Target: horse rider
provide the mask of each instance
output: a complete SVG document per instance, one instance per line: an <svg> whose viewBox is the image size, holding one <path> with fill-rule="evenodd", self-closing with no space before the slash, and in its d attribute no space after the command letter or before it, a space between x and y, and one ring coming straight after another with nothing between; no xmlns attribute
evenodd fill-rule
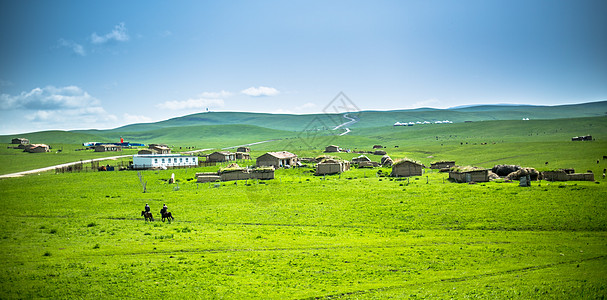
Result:
<svg viewBox="0 0 607 300"><path fill-rule="evenodd" d="M165 203L164 205L163 203L163 209L162 207L161 213L166 213L168 212L168 208Z"/></svg>
<svg viewBox="0 0 607 300"><path fill-rule="evenodd" d="M146 202L145 208L145 212L150 212L151 211L150 207Z"/></svg>

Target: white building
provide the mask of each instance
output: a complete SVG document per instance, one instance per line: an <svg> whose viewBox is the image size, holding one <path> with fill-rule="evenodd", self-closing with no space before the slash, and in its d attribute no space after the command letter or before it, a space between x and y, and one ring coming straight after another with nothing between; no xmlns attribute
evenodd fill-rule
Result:
<svg viewBox="0 0 607 300"><path fill-rule="evenodd" d="M198 157L194 156L183 156L179 154L138 154L133 156L133 168L136 169L162 168L177 167L194 167L198 166Z"/></svg>

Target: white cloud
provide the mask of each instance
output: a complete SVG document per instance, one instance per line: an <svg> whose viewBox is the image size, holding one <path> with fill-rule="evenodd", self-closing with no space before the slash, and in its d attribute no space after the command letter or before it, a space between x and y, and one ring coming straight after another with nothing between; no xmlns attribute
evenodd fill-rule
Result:
<svg viewBox="0 0 607 300"><path fill-rule="evenodd" d="M77 86L70 86L59 88L52 86L48 86L44 88L35 88L28 92L23 92L19 95L13 96L6 94L0 95L0 109L5 110L23 109L30 110L57 110L83 108L93 108L100 105L99 101Z"/></svg>
<svg viewBox="0 0 607 300"><path fill-rule="evenodd" d="M97 35L96 32L91 35L91 42L94 44L103 44L112 41L124 42L129 40L130 38L128 34L124 23L120 23L114 27L114 28L111 32L101 36Z"/></svg>
<svg viewBox="0 0 607 300"><path fill-rule="evenodd" d="M156 105L157 108L171 110L181 110L198 109L202 109L210 107L224 107L224 99L214 99L198 98L196 99L190 99L182 101L167 101Z"/></svg>
<svg viewBox="0 0 607 300"><path fill-rule="evenodd" d="M293 112L287 109L285 109L279 108L275 110L270 112L270 113L277 114L294 114Z"/></svg>
<svg viewBox="0 0 607 300"><path fill-rule="evenodd" d="M311 102L308 102L300 106L296 107L296 110L304 110L314 108L317 106L316 104Z"/></svg>
<svg viewBox="0 0 607 300"><path fill-rule="evenodd" d="M436 105L441 103L439 100L435 99L429 99L425 100L416 102L412 105L413 108L430 107L431 105L436 106Z"/></svg>
<svg viewBox="0 0 607 300"><path fill-rule="evenodd" d="M264 96L274 96L280 93L277 89L271 87L267 87L261 86L257 88L255 87L251 87L241 91L241 93L247 95L255 97Z"/></svg>
<svg viewBox="0 0 607 300"><path fill-rule="evenodd" d="M122 121L128 124L139 123L148 123L153 121L152 118L140 115L133 115L126 113L125 112L121 121Z"/></svg>
<svg viewBox="0 0 607 300"><path fill-rule="evenodd" d="M65 128L63 129L90 127L100 127L100 123L115 122L117 117L106 112L99 100L91 96L87 92L76 86L59 87L49 86L42 88L35 88L28 92L23 92L18 95L0 94L0 112L7 115L20 116L46 129L51 128Z"/></svg>
<svg viewBox="0 0 607 300"><path fill-rule="evenodd" d="M86 52L83 46L71 40L59 39L58 41L58 45L59 47L63 47L71 49L75 54L82 56L86 56Z"/></svg>
<svg viewBox="0 0 607 300"><path fill-rule="evenodd" d="M206 98L217 99L224 98L232 96L232 93L223 90L219 92L204 92L200 94L201 99L202 98Z"/></svg>

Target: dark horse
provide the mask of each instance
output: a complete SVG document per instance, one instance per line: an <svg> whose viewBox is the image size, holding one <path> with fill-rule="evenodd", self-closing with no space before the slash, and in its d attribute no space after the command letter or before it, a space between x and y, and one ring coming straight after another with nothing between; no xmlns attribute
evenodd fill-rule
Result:
<svg viewBox="0 0 607 300"><path fill-rule="evenodd" d="M146 222L152 220L150 221L154 221L154 220L153 216L151 212L142 211L141 214L141 216L144 216Z"/></svg>
<svg viewBox="0 0 607 300"><path fill-rule="evenodd" d="M166 211L163 209L161 209L160 213L162 217L162 222L164 222L166 218L166 220L168 220L169 224L173 219L174 221L174 217L173 217L171 212Z"/></svg>

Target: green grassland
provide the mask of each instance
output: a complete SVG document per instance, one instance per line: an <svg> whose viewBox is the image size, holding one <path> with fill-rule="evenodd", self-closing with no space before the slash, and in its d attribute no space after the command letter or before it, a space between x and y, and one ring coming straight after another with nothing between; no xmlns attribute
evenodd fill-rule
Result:
<svg viewBox="0 0 607 300"><path fill-rule="evenodd" d="M491 167L502 162L544 169L565 168L595 172L597 182L533 182L531 187L519 187L517 182L498 181L474 184L449 183L447 174L425 169L423 177L389 178L390 168L353 169L340 175L313 176L313 166L276 171L276 179L200 184L195 181L195 172L215 171L226 165L168 170L62 173L49 172L25 177L0 179L0 197L5 217L0 220L0 290L3 298L104 298L297 299L326 298L363 299L410 298L440 299L451 298L594 299L607 297L607 182L601 175L607 164L607 117L587 117L573 119L489 121L406 127L381 126L354 128L350 135L336 136L330 131L296 132L237 125L198 127L194 130L139 130L139 137L159 142L179 133L184 139L175 138L173 150L192 144L199 148L223 147L277 138L281 139L253 146L253 158L267 151L289 150L303 157L317 157L328 143L359 151L370 151L373 144L381 144L392 158L412 158L428 165L435 160L454 159L458 164ZM74 150L82 146L67 143L52 149L64 148L61 153L30 154L4 147L0 152L1 171L6 173L30 161L28 167L45 167L58 157L58 161L83 159L106 154ZM171 224L160 221L159 210L164 202L176 218ZM156 220L147 224L139 214L149 202ZM592 134L595 142L571 142L570 136ZM349 159L360 154L340 153L334 155ZM174 172L178 184L167 183ZM376 162L382 156L366 154ZM145 194L138 173L146 184ZM255 162L238 161L241 166Z"/></svg>
<svg viewBox="0 0 607 300"><path fill-rule="evenodd" d="M444 298L597 298L606 295L607 231L607 182L534 183L531 188L521 188L515 183L456 184L445 181L446 174L427 171L424 176L398 180L379 176L378 169L352 170L341 175L323 177L313 176L310 169L279 170L275 180L197 184L193 179L195 169L140 172L148 186L144 194L136 172L111 172L48 174L0 180L1 196L7 217L0 221L3 242L0 251L3 267L0 273L2 295L17 298L151 298L164 297L231 298L295 299L315 297L336 297L370 299L395 297ZM161 222L157 212L165 202L177 219L170 224ZM146 202L150 204L157 219L147 224L139 214ZM179 188L166 182L171 173L176 173Z"/></svg>

